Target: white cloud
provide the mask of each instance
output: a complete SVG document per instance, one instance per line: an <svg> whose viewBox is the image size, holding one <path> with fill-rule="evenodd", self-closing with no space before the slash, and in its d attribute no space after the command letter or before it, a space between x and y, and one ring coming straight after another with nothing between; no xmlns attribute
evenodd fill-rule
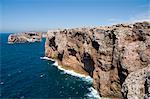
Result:
<svg viewBox="0 0 150 99"><path fill-rule="evenodd" d="M129 23L130 21L133 22L137 22L146 21L150 21L150 12L149 11L146 13L142 13L135 16L131 17L131 19L129 19Z"/></svg>
<svg viewBox="0 0 150 99"><path fill-rule="evenodd" d="M132 15L129 19L125 20L121 19L113 18L108 19L107 22L111 24L110 25L118 24L122 23L129 24L137 22L150 21L150 11L147 12L134 15Z"/></svg>

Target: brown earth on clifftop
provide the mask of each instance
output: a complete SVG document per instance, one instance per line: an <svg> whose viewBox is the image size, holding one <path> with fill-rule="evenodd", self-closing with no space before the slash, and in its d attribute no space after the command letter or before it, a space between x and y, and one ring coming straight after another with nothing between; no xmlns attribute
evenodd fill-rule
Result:
<svg viewBox="0 0 150 99"><path fill-rule="evenodd" d="M93 84L94 88L98 91L101 97L118 98L144 98L148 99L150 96L150 22L138 22L134 24L121 24L110 26L97 27L91 28L84 28L66 29L58 31L52 31L54 32L49 31L46 39L45 48L45 56L58 60L60 65L68 69L72 69L77 72L82 74L89 75L93 78Z"/></svg>

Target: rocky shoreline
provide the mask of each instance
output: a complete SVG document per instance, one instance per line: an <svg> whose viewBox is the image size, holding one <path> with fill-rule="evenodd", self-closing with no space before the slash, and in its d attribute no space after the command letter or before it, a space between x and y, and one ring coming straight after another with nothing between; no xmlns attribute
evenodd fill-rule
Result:
<svg viewBox="0 0 150 99"><path fill-rule="evenodd" d="M53 59L57 60L59 65L66 69L71 69L77 72L82 74L89 75L93 78L93 86L99 93L100 97L119 98L146 98L150 97L150 22L138 22L133 24L121 24L110 26L97 27L89 28L84 28L66 29L58 31L48 31L45 44L45 56Z"/></svg>

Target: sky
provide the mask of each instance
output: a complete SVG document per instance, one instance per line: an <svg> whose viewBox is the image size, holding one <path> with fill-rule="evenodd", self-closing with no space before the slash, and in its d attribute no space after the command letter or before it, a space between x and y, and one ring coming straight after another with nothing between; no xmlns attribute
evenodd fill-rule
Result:
<svg viewBox="0 0 150 99"><path fill-rule="evenodd" d="M150 0L0 0L0 32L13 32L34 31L47 31L48 29L67 28L86 27L91 26L110 25L112 24L132 22L139 20L149 20L150 18Z"/></svg>

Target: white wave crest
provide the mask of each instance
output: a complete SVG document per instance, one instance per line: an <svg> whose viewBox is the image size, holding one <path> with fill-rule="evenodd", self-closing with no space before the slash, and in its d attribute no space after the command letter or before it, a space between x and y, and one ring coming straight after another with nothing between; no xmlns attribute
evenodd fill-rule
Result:
<svg viewBox="0 0 150 99"><path fill-rule="evenodd" d="M71 70L67 70L58 65L58 62L50 58L46 57L41 57L41 59L52 60L50 61L54 61L56 62L52 65L55 66L60 70L64 72L62 73L68 74L73 76L78 77L85 81L89 83L92 83L93 81L93 80L90 76L86 76L82 74L76 73L75 71ZM97 91L98 90L96 90L92 87L91 87L87 89L91 92L89 93L87 93L86 96L90 97L88 98L96 99L100 99L100 97Z"/></svg>
<svg viewBox="0 0 150 99"><path fill-rule="evenodd" d="M69 74L73 76L81 78L85 81L90 82L91 82L92 84L93 80L90 76L86 76L82 74L76 73L75 71L71 70L67 70L58 65L58 62L56 60L55 63L53 65L57 67L58 69L63 71L65 74Z"/></svg>
<svg viewBox="0 0 150 99"><path fill-rule="evenodd" d="M47 57L40 57L40 59L45 60L56 61L52 59Z"/></svg>
<svg viewBox="0 0 150 99"><path fill-rule="evenodd" d="M92 87L91 87L87 89L91 92L89 93L87 93L86 96L87 96L91 99L91 98L94 99L101 99L97 91L98 90L96 90Z"/></svg>

